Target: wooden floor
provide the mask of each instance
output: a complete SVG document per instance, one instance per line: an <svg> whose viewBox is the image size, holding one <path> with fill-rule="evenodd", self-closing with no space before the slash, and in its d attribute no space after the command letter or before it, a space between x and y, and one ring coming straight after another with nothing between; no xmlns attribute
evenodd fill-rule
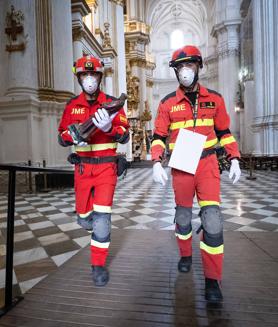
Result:
<svg viewBox="0 0 278 327"><path fill-rule="evenodd" d="M277 247L278 233L255 233L225 232L225 268L223 284L224 301L222 305L208 305L204 299L204 283L197 241L197 236L194 241L194 261L192 271L188 274L178 273L177 268L178 255L173 231L113 230L111 252L108 263L111 277L109 284L103 288L94 287L91 280L89 261L89 247L85 248L59 269L29 291L18 305L0 320L0 326L73 327L89 326L150 327L187 326L208 326L217 327L236 326L253 327L278 326L278 251Z"/></svg>

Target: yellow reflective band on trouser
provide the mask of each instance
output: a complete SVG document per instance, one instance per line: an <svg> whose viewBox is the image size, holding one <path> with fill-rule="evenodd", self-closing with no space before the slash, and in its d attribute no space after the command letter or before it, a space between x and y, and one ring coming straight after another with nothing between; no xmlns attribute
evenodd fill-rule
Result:
<svg viewBox="0 0 278 327"><path fill-rule="evenodd" d="M75 146L75 151L82 152L98 151L101 150L112 149L117 148L117 143L105 143L103 144L93 144L86 146Z"/></svg>
<svg viewBox="0 0 278 327"><path fill-rule="evenodd" d="M204 148L207 149L205 148L209 148L217 144L218 142L217 138L210 140L205 142ZM169 149L172 150L174 149L175 143L169 143Z"/></svg>
<svg viewBox="0 0 278 327"><path fill-rule="evenodd" d="M183 128L193 127L194 125L194 120L186 120L188 121L183 121L172 123L170 126L170 130L174 130L178 129ZM196 120L196 124L195 126L213 126L214 124L214 120L212 119L198 119Z"/></svg>
<svg viewBox="0 0 278 327"><path fill-rule="evenodd" d="M82 218L86 218L94 211L89 211L89 212L82 214L78 213L79 217Z"/></svg>
<svg viewBox="0 0 278 327"><path fill-rule="evenodd" d="M111 206L107 206L99 205L94 204L93 207L94 207L94 211L105 213L111 213L112 211Z"/></svg>
<svg viewBox="0 0 278 327"><path fill-rule="evenodd" d="M186 235L182 235L177 233L175 233L175 236L179 238L181 240L185 240L189 239L192 235L192 230L190 233Z"/></svg>
<svg viewBox="0 0 278 327"><path fill-rule="evenodd" d="M220 140L220 145L223 146L237 141L235 139L233 136L231 136Z"/></svg>
<svg viewBox="0 0 278 327"><path fill-rule="evenodd" d="M201 249L210 254L214 255L219 254L223 254L224 252L224 245L221 245L217 247L211 247L207 245L202 241L200 243L200 249Z"/></svg>
<svg viewBox="0 0 278 327"><path fill-rule="evenodd" d="M220 204L219 202L215 201L199 201L199 206L202 207L206 206L215 205L219 206Z"/></svg>
<svg viewBox="0 0 278 327"><path fill-rule="evenodd" d="M99 248L109 248L110 242L106 242L102 243L94 240L92 238L91 241L91 245Z"/></svg>
<svg viewBox="0 0 278 327"><path fill-rule="evenodd" d="M156 145L159 145L163 147L164 149L165 147L165 143L161 140L154 140L151 144L152 147Z"/></svg>

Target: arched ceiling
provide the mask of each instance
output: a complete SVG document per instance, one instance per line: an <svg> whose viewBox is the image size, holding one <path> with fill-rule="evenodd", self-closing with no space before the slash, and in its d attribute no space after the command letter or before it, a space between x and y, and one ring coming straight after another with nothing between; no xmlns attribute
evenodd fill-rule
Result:
<svg viewBox="0 0 278 327"><path fill-rule="evenodd" d="M151 1L147 1L146 14L146 21L152 28L151 34L156 34L162 32L167 28L168 32L172 32L175 28L179 27L184 27L185 30L189 29L199 37L200 43L204 45L206 43L208 34L207 31L207 15L206 8L201 0L153 0Z"/></svg>

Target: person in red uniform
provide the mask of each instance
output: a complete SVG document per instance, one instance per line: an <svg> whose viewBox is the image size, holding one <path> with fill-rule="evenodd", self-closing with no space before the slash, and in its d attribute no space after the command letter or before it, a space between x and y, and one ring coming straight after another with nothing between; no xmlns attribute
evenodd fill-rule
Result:
<svg viewBox="0 0 278 327"><path fill-rule="evenodd" d="M164 184L168 178L166 173L161 164L166 144L166 139L169 135L169 149L173 150L179 129L186 129L207 136L203 151L194 175L177 169L172 169L172 180L176 203L175 222L175 233L181 257L178 264L179 272L189 272L192 262L192 227L191 223L193 199L196 194L200 209L200 215L202 227L200 246L205 278L205 298L211 302L221 301L223 297L219 284L222 278L223 247L223 224L219 207L220 201L220 173L214 147L219 144L224 147L227 153L227 158L231 161L230 178L234 178L233 183L237 182L240 176L240 171L238 159L240 155L237 143L229 130L230 120L226 110L223 97L218 93L203 86L198 83L198 72L203 66L201 52L194 46L184 46L173 53L172 59L169 64L174 70L179 84L177 90L169 94L160 102L156 119L151 151L154 163L153 170L153 177L155 181ZM191 160L184 154L184 160Z"/></svg>
<svg viewBox="0 0 278 327"><path fill-rule="evenodd" d="M117 142L122 143L128 142L129 138L129 126L123 107L117 113L110 116L106 109L100 109L102 103L112 101L114 98L106 94L100 90L100 85L104 69L103 64L99 59L89 55L76 60L73 70L83 91L81 94L73 98L67 103L58 129L59 133L59 143L63 146L70 146L74 144L78 160L75 166L75 189L77 221L85 230L92 230L91 243L91 260L93 280L96 286L104 286L109 281L109 274L105 264L108 253L108 248L110 243L111 221L111 210L114 192L117 180L117 173L116 156ZM80 124L86 120L94 114L93 122L98 129L87 141L78 142L74 136L69 132L69 125L76 123Z"/></svg>

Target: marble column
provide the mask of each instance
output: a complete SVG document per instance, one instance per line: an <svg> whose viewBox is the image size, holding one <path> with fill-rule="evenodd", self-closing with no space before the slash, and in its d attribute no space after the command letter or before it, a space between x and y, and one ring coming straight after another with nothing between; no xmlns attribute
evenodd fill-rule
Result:
<svg viewBox="0 0 278 327"><path fill-rule="evenodd" d="M213 27L213 35L217 38L218 42L217 46L218 58L218 69L219 91L224 98L227 110L229 114L231 119L231 123L230 128L235 137L239 140L239 117L234 108L237 101L238 84L239 62L239 28L240 20L235 20L233 21L223 22Z"/></svg>
<svg viewBox="0 0 278 327"><path fill-rule="evenodd" d="M278 68L277 64L278 50L278 21L277 17L278 13L278 5L276 0L260 1L262 0L253 0L253 7L254 59L255 91L256 101L255 110L252 122L252 127L254 134L254 147L253 154L257 156L266 155L273 156L278 154L278 117L277 110L278 102L277 98L278 90L278 81L277 74Z"/></svg>
<svg viewBox="0 0 278 327"><path fill-rule="evenodd" d="M82 40L83 34L84 34L82 29L80 28L78 29L74 29L73 32L73 61L74 63L77 59L82 57L83 55L83 48L81 38ZM80 93L82 90L78 82L77 77L74 77L74 92L76 95ZM73 63L72 64L73 66Z"/></svg>
<svg viewBox="0 0 278 327"><path fill-rule="evenodd" d="M2 0L0 4L2 15L1 32L1 50L0 57L1 65L5 66L3 71L5 76L3 81L2 94L0 95L15 96L37 96L38 79L35 73L37 70L37 64L36 49L36 11L35 0L18 1L6 1ZM11 41L14 44L24 43L24 49L20 51L8 51L7 53L6 47L9 43L7 34L5 34L5 29L7 26L5 20L7 12L11 12L11 7L13 4L15 12L21 11L24 16L22 21L23 29L22 33L17 34L17 41Z"/></svg>
<svg viewBox="0 0 278 327"><path fill-rule="evenodd" d="M117 59L118 63L118 75L119 93L123 93L122 92L126 93L126 67L125 50L125 46L124 27L124 23L123 6L117 3L116 8L116 15L117 37L117 51L118 55Z"/></svg>
<svg viewBox="0 0 278 327"><path fill-rule="evenodd" d="M81 1L75 1L71 3L72 17L72 24L73 46L73 61L75 61L79 58L83 56L83 50L82 39L84 36L84 32L83 17L91 13L91 9L90 8L85 1L79 0ZM76 78L75 77L74 82L74 92L75 94L79 94L81 92L81 88Z"/></svg>
<svg viewBox="0 0 278 327"><path fill-rule="evenodd" d="M107 68L109 69L105 69L104 75L105 83L104 82L105 86L105 93L110 94L108 95L113 95L113 72L112 68Z"/></svg>

